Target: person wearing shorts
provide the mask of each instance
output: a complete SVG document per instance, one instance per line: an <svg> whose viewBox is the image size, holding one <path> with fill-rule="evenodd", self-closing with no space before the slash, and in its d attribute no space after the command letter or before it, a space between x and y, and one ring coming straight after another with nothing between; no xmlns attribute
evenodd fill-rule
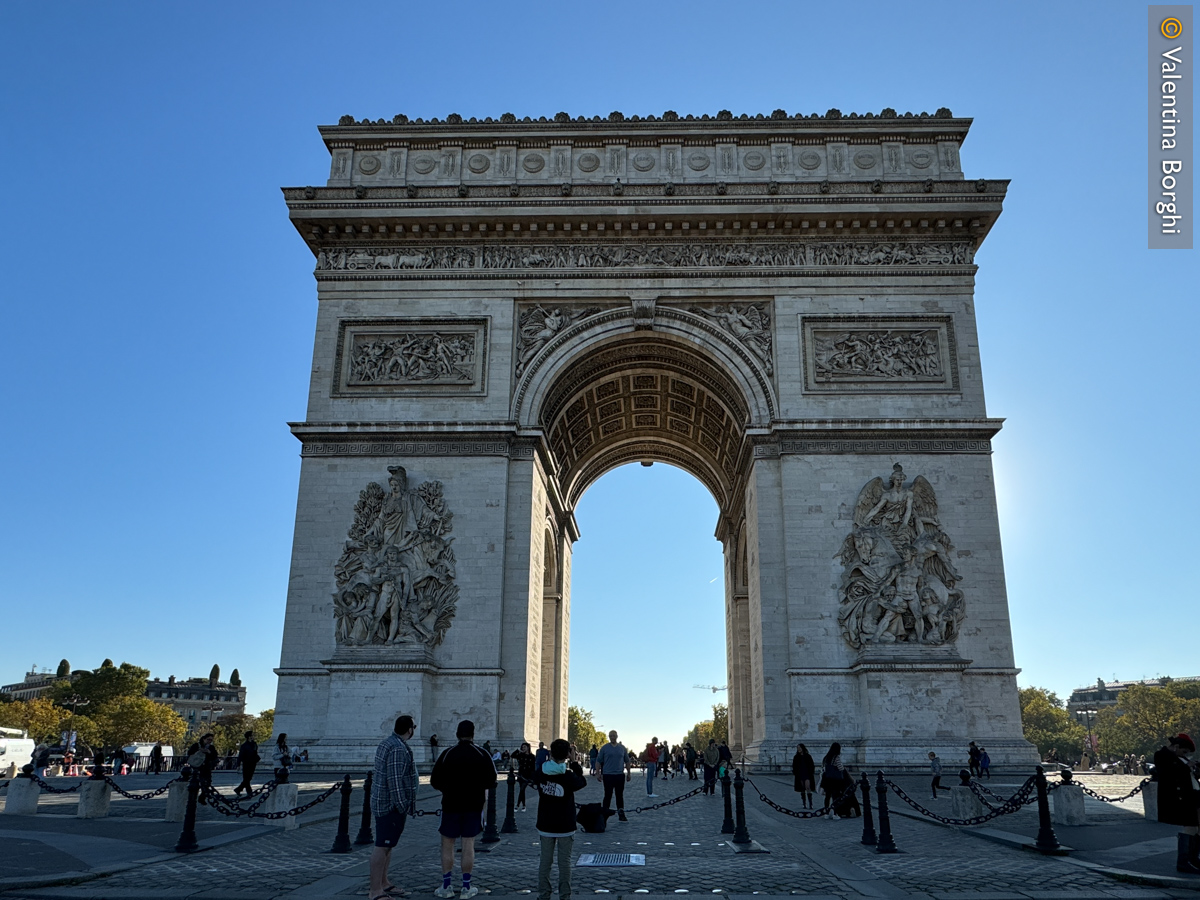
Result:
<svg viewBox="0 0 1200 900"><path fill-rule="evenodd" d="M407 892L391 883L388 874L391 853L403 832L407 816L415 811L418 778L412 754L407 742L412 738L415 728L414 717L403 715L396 719L393 732L377 748L370 803L375 820L375 845L370 858L370 879L369 900L406 896Z"/></svg>
<svg viewBox="0 0 1200 900"><path fill-rule="evenodd" d="M473 722L464 719L457 727L458 743L441 754L434 766L430 783L432 787L442 793L442 809L439 830L441 837L442 886L434 892L437 898L452 898L456 892L451 888L456 839L462 839L461 865L462 877L461 900L469 900L479 892L471 883L474 859L474 839L482 830L482 817L488 791L494 790L497 780L495 767L488 753L473 743L475 730Z"/></svg>

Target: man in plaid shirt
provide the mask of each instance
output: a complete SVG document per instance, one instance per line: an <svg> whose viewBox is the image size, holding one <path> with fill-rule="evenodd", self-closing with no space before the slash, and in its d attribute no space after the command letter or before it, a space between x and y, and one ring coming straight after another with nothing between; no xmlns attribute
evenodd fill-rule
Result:
<svg viewBox="0 0 1200 900"><path fill-rule="evenodd" d="M383 900L387 898L407 896L407 891L390 883L388 872L391 850L395 847L404 828L407 816L415 812L418 778L412 754L407 742L414 735L415 725L413 717L404 714L395 721L394 732L381 742L376 752L371 799L371 808L375 818L376 834L375 847L370 858L370 900Z"/></svg>

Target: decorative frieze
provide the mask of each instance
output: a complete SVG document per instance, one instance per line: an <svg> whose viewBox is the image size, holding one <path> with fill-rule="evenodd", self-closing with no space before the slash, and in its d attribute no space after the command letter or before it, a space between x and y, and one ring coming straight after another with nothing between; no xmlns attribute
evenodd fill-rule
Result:
<svg viewBox="0 0 1200 900"><path fill-rule="evenodd" d="M952 318L948 316L909 316L889 317L865 316L815 317L803 316L802 320L805 390L812 392L898 392L958 390L957 352Z"/></svg>
<svg viewBox="0 0 1200 900"><path fill-rule="evenodd" d="M695 270L762 268L801 269L855 267L902 269L974 265L974 242L967 240L933 241L833 241L800 239L787 241L657 241L537 243L490 243L396 247L321 248L317 261L317 272L396 272L435 270L515 270L691 269Z"/></svg>
<svg viewBox="0 0 1200 900"><path fill-rule="evenodd" d="M480 395L486 393L486 373L487 319L396 318L343 320L339 324L333 396L386 396L460 394Z"/></svg>

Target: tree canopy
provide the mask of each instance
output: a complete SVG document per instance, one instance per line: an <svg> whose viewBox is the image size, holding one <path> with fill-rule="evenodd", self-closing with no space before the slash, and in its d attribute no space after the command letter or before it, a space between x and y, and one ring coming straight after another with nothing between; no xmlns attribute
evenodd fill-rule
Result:
<svg viewBox="0 0 1200 900"><path fill-rule="evenodd" d="M691 743L694 748L701 752L707 746L710 739L728 743L729 737L728 724L728 709L726 704L719 703L712 706L713 714L712 719L696 723L684 737L680 743Z"/></svg>
<svg viewBox="0 0 1200 900"><path fill-rule="evenodd" d="M144 697L149 676L149 670L124 662L118 667L112 664L111 660L106 660L100 668L80 674L74 681L60 681L50 690L49 695L54 701L66 707L71 704L70 697L77 696L90 705L96 706L123 697Z"/></svg>
<svg viewBox="0 0 1200 900"><path fill-rule="evenodd" d="M606 741L604 733L594 725L592 712L577 706L570 706L568 710L568 719L567 740L575 744L580 751L587 752L594 745L598 747L602 746Z"/></svg>

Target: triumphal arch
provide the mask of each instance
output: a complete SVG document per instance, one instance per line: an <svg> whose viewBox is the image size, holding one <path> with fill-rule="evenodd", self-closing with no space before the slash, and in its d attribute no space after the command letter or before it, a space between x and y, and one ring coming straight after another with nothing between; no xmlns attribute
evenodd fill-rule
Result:
<svg viewBox="0 0 1200 900"><path fill-rule="evenodd" d="M354 120L319 129L332 158L326 186L285 189L290 218L314 257L318 311L307 420L291 424L303 455L275 723L319 763L363 765L399 713L416 715L418 760L428 761L430 734L450 737L459 718L473 718L479 739L504 747L566 733L572 544L580 537L572 511L590 483L621 464L663 462L688 470L710 490L720 510L714 536L724 547L731 744L759 764L786 761L799 740L820 752L837 739L849 761L872 766L920 765L931 748L954 760L971 738L986 745L997 764L1034 761L1021 729L990 452L1001 422L986 415L973 298L976 252L1001 212L1007 181L964 177L960 151L971 120L938 113L655 116Z"/></svg>

